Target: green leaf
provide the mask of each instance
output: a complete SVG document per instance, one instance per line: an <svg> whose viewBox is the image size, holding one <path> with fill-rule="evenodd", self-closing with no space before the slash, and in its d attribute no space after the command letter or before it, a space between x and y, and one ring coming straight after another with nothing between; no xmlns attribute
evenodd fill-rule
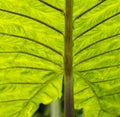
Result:
<svg viewBox="0 0 120 117"><path fill-rule="evenodd" d="M62 93L62 81L64 74L64 50L65 18L65 0L20 0L0 0L0 117L31 117L38 107L40 103L48 104L57 99L61 97ZM116 117L120 115L120 104L119 106L120 98L120 58L119 60L120 52L120 6L120 0L74 0L73 9L73 44L74 42L73 51L73 65L74 87L74 95L75 109L83 109L84 115L86 117Z"/></svg>

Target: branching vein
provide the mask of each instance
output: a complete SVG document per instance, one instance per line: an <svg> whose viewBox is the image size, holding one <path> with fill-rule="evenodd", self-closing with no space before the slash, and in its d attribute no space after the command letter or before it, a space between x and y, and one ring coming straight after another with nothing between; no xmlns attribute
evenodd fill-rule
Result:
<svg viewBox="0 0 120 117"><path fill-rule="evenodd" d="M74 41L85 34L92 30L103 23L114 17L119 15L120 13L120 12L117 13L101 21L93 26L89 28L85 31L80 34L76 37L75 36Z"/></svg>
<svg viewBox="0 0 120 117"><path fill-rule="evenodd" d="M101 4L107 0L102 0L102 1L96 4L85 11L77 16L78 17L75 17L74 21L75 21L90 11L97 7Z"/></svg>
<svg viewBox="0 0 120 117"><path fill-rule="evenodd" d="M45 68L35 67L22 66L12 66L10 67L0 68L0 70L15 69L27 69L36 70L47 71L51 71L55 72L53 70Z"/></svg>
<svg viewBox="0 0 120 117"><path fill-rule="evenodd" d="M24 14L11 11L10 10L0 9L0 11L1 11L12 14L22 17L32 20L44 25L49 28L57 32L58 32L58 33L63 35L63 33L58 29L40 20L32 17Z"/></svg>
<svg viewBox="0 0 120 117"><path fill-rule="evenodd" d="M97 44L106 40L112 39L113 38L117 36L120 36L120 33L110 36L107 37L94 42L83 48L74 54L74 56L76 56L82 52L83 51Z"/></svg>
<svg viewBox="0 0 120 117"><path fill-rule="evenodd" d="M120 78L112 78L114 79L110 79L98 81L93 81L90 83L96 83L94 84L99 83L104 83L117 80L120 80Z"/></svg>
<svg viewBox="0 0 120 117"><path fill-rule="evenodd" d="M0 52L1 53L5 54L6 53L10 54L8 53L13 54L25 54L31 56L36 57L40 59L42 59L46 61L50 62L60 67L61 67L61 65L51 60L50 60L47 58L34 54L28 52L20 51L6 51L4 52Z"/></svg>
<svg viewBox="0 0 120 117"><path fill-rule="evenodd" d="M59 56L64 56L62 54L53 48L43 43L28 37L16 35L15 34L11 34L2 32L0 32L1 35L4 35L14 37L21 39L28 40L35 43L40 45L46 48L47 48L52 51L55 52L55 53L61 55Z"/></svg>
<svg viewBox="0 0 120 117"><path fill-rule="evenodd" d="M88 61L97 57L99 57L106 54L120 50L120 48L115 49L111 50L110 50L96 55L88 58L81 61L80 61L73 66L75 66L79 65L84 62Z"/></svg>
<svg viewBox="0 0 120 117"><path fill-rule="evenodd" d="M64 11L61 9L50 4L45 1L41 0L37 0L44 4L60 12L63 14L64 14Z"/></svg>
<svg viewBox="0 0 120 117"><path fill-rule="evenodd" d="M100 70L106 69L117 68L117 69L120 68L120 64L115 65L107 66L102 67L89 69L76 71L79 72L88 72Z"/></svg>
<svg viewBox="0 0 120 117"><path fill-rule="evenodd" d="M6 100L2 101L4 100L1 101L0 99L0 103L4 103L11 102L24 101L28 101L30 99L16 99L12 100L7 100L5 101Z"/></svg>

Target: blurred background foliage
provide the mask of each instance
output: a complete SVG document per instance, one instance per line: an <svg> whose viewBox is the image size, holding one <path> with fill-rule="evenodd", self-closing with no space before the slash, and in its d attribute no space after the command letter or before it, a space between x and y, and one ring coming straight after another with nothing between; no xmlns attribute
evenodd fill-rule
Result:
<svg viewBox="0 0 120 117"><path fill-rule="evenodd" d="M58 100L54 102L49 105L40 104L39 108L38 109L34 114L33 117L64 117L64 110L63 106L64 108L63 101L62 102L59 100ZM83 117L82 110L75 110L75 117Z"/></svg>

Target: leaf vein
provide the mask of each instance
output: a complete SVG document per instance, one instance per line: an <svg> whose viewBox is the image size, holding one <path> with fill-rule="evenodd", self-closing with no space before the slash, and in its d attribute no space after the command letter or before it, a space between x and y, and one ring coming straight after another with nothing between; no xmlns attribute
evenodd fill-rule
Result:
<svg viewBox="0 0 120 117"><path fill-rule="evenodd" d="M79 65L84 62L88 61L97 57L99 57L106 54L117 51L118 50L120 50L120 48L115 49L111 50L110 50L96 55L88 58L81 61L80 61L73 66L75 66Z"/></svg>
<svg viewBox="0 0 120 117"><path fill-rule="evenodd" d="M61 9L50 4L42 0L39 0L40 2L56 10L62 13L63 15L64 13L65 12Z"/></svg>
<svg viewBox="0 0 120 117"><path fill-rule="evenodd" d="M94 68L85 70L80 70L76 72L88 72L100 70L104 69L115 68L119 68L120 66L120 64L118 64L116 65L106 66L98 68Z"/></svg>
<svg viewBox="0 0 120 117"><path fill-rule="evenodd" d="M23 39L33 42L42 46L52 51L61 56L63 56L62 53L47 45L43 43L28 37L18 35L12 34L1 32L0 33L2 35L4 35L14 37L21 39Z"/></svg>
<svg viewBox="0 0 120 117"><path fill-rule="evenodd" d="M80 37L87 33L98 26L112 18L120 14L120 12L117 13L101 21L93 26L89 28L85 31L80 34L76 37L75 36L74 41Z"/></svg>
<svg viewBox="0 0 120 117"><path fill-rule="evenodd" d="M93 81L90 83L96 83L94 84L99 83L103 83L111 81L120 80L120 78L115 78L106 80L97 81Z"/></svg>
<svg viewBox="0 0 120 117"><path fill-rule="evenodd" d="M13 99L15 100L10 100L0 101L0 103L4 103L11 102L22 101L26 101L30 99Z"/></svg>
<svg viewBox="0 0 120 117"><path fill-rule="evenodd" d="M102 0L102 1L94 5L82 13L75 17L74 21L75 21L87 13L95 8L100 5L107 0Z"/></svg>
<svg viewBox="0 0 120 117"><path fill-rule="evenodd" d="M94 42L83 48L74 54L74 56L78 55L79 54L83 51L97 44L106 40L107 40L111 39L117 36L120 36L120 33L110 36L107 37Z"/></svg>
<svg viewBox="0 0 120 117"><path fill-rule="evenodd" d="M53 70L45 68L35 67L22 66L12 66L10 67L0 68L0 70L15 69L26 69L39 70L46 71L50 71L55 72Z"/></svg>
<svg viewBox="0 0 120 117"><path fill-rule="evenodd" d="M16 53L29 55L35 57L36 57L40 59L42 59L46 61L50 62L60 67L61 67L61 65L51 60L50 60L47 58L34 54L28 52L20 51L11 51L13 52L9 51L4 51L6 52L0 52L1 53L6 54L4 53L8 53L9 55L9 53L14 54L18 54Z"/></svg>
<svg viewBox="0 0 120 117"><path fill-rule="evenodd" d="M40 20L27 15L21 13L15 12L9 10L1 9L0 7L0 11L12 14L22 17L32 20L41 24L53 30L62 35L63 35L62 31L61 31L58 29Z"/></svg>

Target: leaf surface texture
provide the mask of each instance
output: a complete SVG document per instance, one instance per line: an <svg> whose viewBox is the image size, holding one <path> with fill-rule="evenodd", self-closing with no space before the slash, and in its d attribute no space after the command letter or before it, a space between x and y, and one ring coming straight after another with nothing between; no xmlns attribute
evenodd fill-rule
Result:
<svg viewBox="0 0 120 117"><path fill-rule="evenodd" d="M64 65L63 61L64 57L64 44L65 22L65 0L20 0L0 0L0 111L0 117L31 117L38 107L40 103L48 104L57 99L61 97L62 93L62 81L64 74ZM83 109L84 115L86 117L116 117L120 115L120 104L119 106L120 98L120 40L120 0L81 0L74 0L73 9L73 65L74 87L75 109Z"/></svg>

